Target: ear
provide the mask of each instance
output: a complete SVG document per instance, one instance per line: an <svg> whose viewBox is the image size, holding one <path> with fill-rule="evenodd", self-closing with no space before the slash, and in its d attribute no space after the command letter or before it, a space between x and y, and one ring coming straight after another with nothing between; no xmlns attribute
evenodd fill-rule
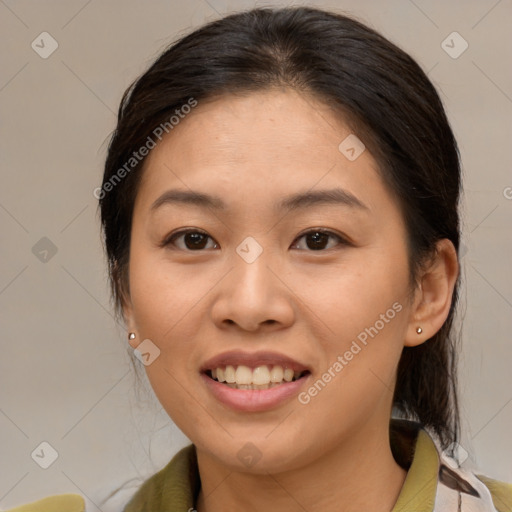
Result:
<svg viewBox="0 0 512 512"><path fill-rule="evenodd" d="M455 285L459 271L458 257L453 243L447 239L442 239L437 242L434 255L427 266L423 271L418 281L418 287L415 293L409 325L407 329L404 345L412 347L421 344L436 334L445 322L450 310ZM422 330L420 334L416 331L419 326Z"/></svg>

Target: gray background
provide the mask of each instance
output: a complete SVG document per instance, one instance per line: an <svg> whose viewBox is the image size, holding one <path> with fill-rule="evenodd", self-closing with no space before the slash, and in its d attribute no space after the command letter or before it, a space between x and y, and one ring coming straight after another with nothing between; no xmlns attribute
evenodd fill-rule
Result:
<svg viewBox="0 0 512 512"><path fill-rule="evenodd" d="M115 113L123 91L167 44L194 27L227 13L251 7L286 3L209 0L171 1L0 1L0 53L1 171L0 206L1 241L0 296L1 334L0 383L0 507L7 508L52 494L70 492L85 495L88 510L118 511L142 480L162 467L187 440L170 421L150 393L137 394L123 330L112 319L93 188L100 185L107 140L115 125ZM510 366L512 321L511 227L512 215L511 135L512 105L511 31L512 5L511 0L447 1L395 0L389 2L344 0L307 3L355 15L416 57L440 91L460 145L465 175L464 224L462 314L464 318L461 375L464 437L461 445L470 454L465 464L491 476L512 483L512 383ZM30 455L45 440L58 452L59 457L47 470L40 467ZM30 45L45 30L59 43L56 51L44 60ZM470 46L457 58L450 57L441 43L456 30ZM103 501L116 486L132 481L112 499ZM462 40L446 40L453 52L462 49Z"/></svg>

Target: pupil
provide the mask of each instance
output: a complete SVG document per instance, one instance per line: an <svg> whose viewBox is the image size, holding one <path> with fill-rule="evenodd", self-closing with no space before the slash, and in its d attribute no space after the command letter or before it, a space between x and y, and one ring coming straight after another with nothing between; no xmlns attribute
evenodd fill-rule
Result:
<svg viewBox="0 0 512 512"><path fill-rule="evenodd" d="M202 236L203 237L205 238L203 234L199 233L189 233L185 235L185 241L188 248L190 248L188 244L187 245L187 241L192 241L192 248L202 248L201 243L202 241L204 246L204 240L202 240Z"/></svg>
<svg viewBox="0 0 512 512"><path fill-rule="evenodd" d="M308 248L315 250L321 249L323 245L323 241L324 243L328 237L328 235L324 233L318 232L313 233L315 234L309 235L310 240L313 240L314 244L312 248L308 243Z"/></svg>

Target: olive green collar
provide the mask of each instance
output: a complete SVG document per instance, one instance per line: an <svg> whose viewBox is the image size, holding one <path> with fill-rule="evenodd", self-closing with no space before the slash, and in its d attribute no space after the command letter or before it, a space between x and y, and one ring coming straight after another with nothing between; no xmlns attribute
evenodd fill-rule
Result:
<svg viewBox="0 0 512 512"><path fill-rule="evenodd" d="M398 463L408 470L403 486L392 512L403 512L413 510L417 512L431 512L434 508L438 478L439 464L439 457L437 447L429 434L416 423L408 421L392 419L390 427L390 440L393 453Z"/></svg>

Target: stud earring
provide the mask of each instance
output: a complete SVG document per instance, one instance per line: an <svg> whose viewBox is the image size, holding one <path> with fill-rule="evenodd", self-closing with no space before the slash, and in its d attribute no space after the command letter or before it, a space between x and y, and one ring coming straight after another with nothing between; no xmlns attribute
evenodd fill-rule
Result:
<svg viewBox="0 0 512 512"><path fill-rule="evenodd" d="M134 340L136 337L135 333L131 332L128 335L128 340Z"/></svg>
<svg viewBox="0 0 512 512"><path fill-rule="evenodd" d="M423 331L421 327L417 327L416 330L417 334L421 334Z"/></svg>

